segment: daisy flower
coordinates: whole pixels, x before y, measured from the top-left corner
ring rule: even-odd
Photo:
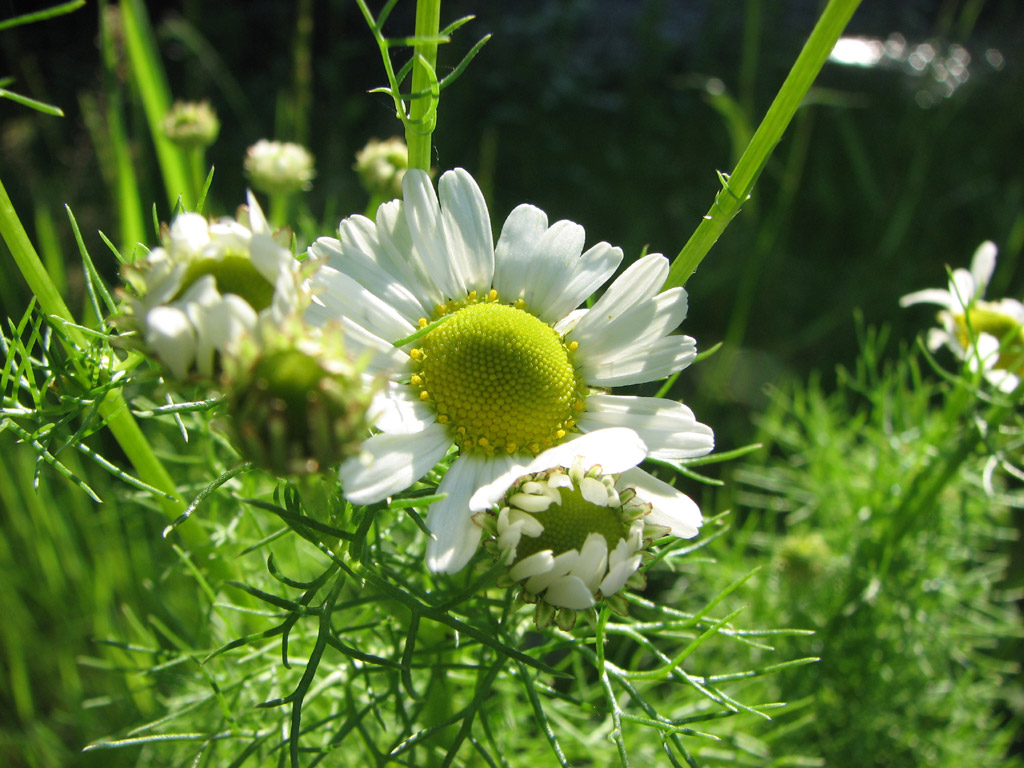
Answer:
[[[162,245],[152,250],[145,258],[125,268],[124,277],[138,295],[128,298],[128,309],[146,347],[180,380],[195,374],[209,378],[217,371],[217,356],[227,354],[240,337],[253,330],[261,319],[276,324],[297,306],[300,289],[299,264],[288,249],[277,243],[255,198],[250,193],[247,208],[240,209],[240,221],[225,218],[212,222],[197,213],[180,213],[165,230]]]
[[[706,454],[713,448],[713,433],[683,404],[660,398],[607,395],[606,388],[659,380],[687,366],[697,355],[693,338],[670,334],[687,314],[687,295],[681,287],[660,292],[670,265],[661,254],[648,254],[626,269],[588,310],[578,307],[611,277],[622,260],[622,251],[602,241],[584,252],[584,228],[566,220],[550,225],[544,212],[523,204],[509,214],[495,246],[487,208],[478,186],[467,172],[458,168],[441,176],[436,194],[427,173],[410,169],[403,180],[404,200],[382,204],[374,221],[355,215],[340,222],[339,239],[320,238],[309,250],[323,264],[315,278],[317,303],[309,310],[313,322],[341,321],[350,354],[367,358],[367,371],[383,373],[388,379],[374,406],[375,434],[367,439],[360,456],[341,463],[340,476],[346,496],[354,503],[367,504],[385,499],[417,482],[455,446],[457,455],[437,489],[447,497],[429,507],[427,523],[434,536],[426,560],[433,571],[454,572],[466,565],[480,541],[480,528],[472,523],[471,497],[502,474],[547,449],[603,427],[631,427],[646,445],[646,456],[670,460]]]
[[[489,506],[488,512],[475,514],[474,521],[489,535],[484,547],[510,570],[498,582],[507,586],[520,585],[520,599],[536,604],[535,621],[541,629],[553,619],[564,629],[574,625],[577,612],[591,609],[603,598],[616,613],[624,614],[628,605],[620,593],[625,586],[642,587],[645,582],[639,567],[653,539],[670,534],[684,539],[696,536],[703,519],[696,503],[669,485],[635,468],[647,455],[647,448],[634,431],[622,427],[601,429],[545,451],[525,465],[514,467],[475,493],[470,506]]]
[[[944,345],[959,359],[967,362],[972,371],[981,371],[986,380],[1002,392],[1008,393],[1017,389],[1024,366],[1024,304],[1014,299],[984,300],[984,295],[995,267],[997,248],[992,242],[986,241],[977,248],[972,258],[970,270],[960,268],[953,271],[947,289],[926,289],[908,294],[899,299],[902,307],[920,303],[936,304],[942,308],[937,317],[940,327],[931,329],[927,337],[927,347],[933,351]]]

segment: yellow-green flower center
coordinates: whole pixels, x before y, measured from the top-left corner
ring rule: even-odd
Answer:
[[[433,405],[439,423],[447,425],[456,444],[463,450],[536,453],[561,441],[575,426],[575,418],[583,408],[585,386],[572,365],[570,349],[550,326],[522,309],[489,301],[455,308],[448,319],[426,334],[410,353],[416,370],[410,383],[419,389],[421,399]]]
[[[1024,365],[1024,327],[1014,318],[1002,312],[983,306],[973,306],[968,311],[968,315],[958,314],[953,316],[958,339],[964,348],[970,347],[970,334],[987,333],[1001,342],[1000,355],[995,367],[1000,369],[1020,372]]]
[[[258,312],[270,306],[274,293],[274,286],[256,268],[247,254],[229,254],[217,259],[209,258],[199,259],[190,263],[183,278],[181,287],[176,298],[202,277],[209,274],[214,277],[218,291],[222,294],[233,293],[244,299]]]
[[[609,551],[613,550],[621,539],[625,538],[629,525],[622,523],[619,507],[604,507],[585,500],[578,489],[560,488],[561,504],[553,504],[545,511],[535,515],[545,528],[539,537],[522,536],[516,550],[516,562],[539,551],[550,549],[554,555],[573,549],[580,550],[590,533],[600,533],[606,540]]]

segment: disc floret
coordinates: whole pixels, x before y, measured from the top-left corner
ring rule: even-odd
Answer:
[[[452,302],[436,308],[436,316],[443,320],[418,340],[409,353],[413,371],[410,382],[419,392],[419,398],[433,407],[438,423],[445,425],[460,450],[493,455],[497,452],[536,454],[562,441],[576,426],[576,417],[584,408],[586,386],[573,363],[574,344],[567,344],[555,330],[529,312],[521,300],[513,304],[499,303],[496,290],[482,297],[472,291],[463,302]]]

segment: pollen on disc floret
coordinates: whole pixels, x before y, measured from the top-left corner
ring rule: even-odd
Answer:
[[[576,415],[583,410],[586,388],[572,361],[573,353],[555,330],[526,310],[522,300],[513,305],[499,303],[494,289],[481,299],[473,291],[464,302],[451,302],[437,308],[438,316],[449,318],[421,338],[409,354],[415,370],[409,383],[419,390],[419,399],[433,406],[439,423],[444,424],[461,450],[487,454],[527,452],[535,454],[563,440],[576,427]]]

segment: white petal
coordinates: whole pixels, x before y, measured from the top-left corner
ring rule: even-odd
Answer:
[[[975,299],[979,297],[981,292],[980,288],[975,282],[973,275],[965,269],[955,269],[952,274],[949,284],[949,291],[955,303],[951,309],[955,312],[961,312]]]
[[[583,227],[570,221],[555,222],[537,241],[529,262],[522,264],[521,268],[528,273],[526,289],[524,297],[528,310],[547,323],[552,323],[564,316],[565,312],[557,312],[557,299],[568,284],[577,267],[585,240],[585,233]]]
[[[534,516],[517,511],[512,512],[513,524],[519,528],[522,534],[534,538],[540,536],[544,530],[542,523]]]
[[[469,501],[477,487],[491,481],[494,476],[505,470],[507,463],[505,459],[470,455],[459,457],[447,471],[438,489],[438,493],[447,493],[446,498],[431,505],[426,522],[435,537],[427,546],[427,566],[433,572],[455,573],[465,566],[474,554],[481,535],[481,529],[473,522]]]
[[[606,597],[614,594],[621,590],[627,581],[638,569],[641,563],[641,556],[637,554],[625,560],[618,562],[610,568],[607,576],[603,579],[598,588],[601,593]]]
[[[632,469],[622,475],[616,486],[621,489],[631,487],[635,489],[639,498],[652,505],[652,512],[644,518],[645,522],[667,527],[672,535],[682,538],[691,538],[697,535],[703,519],[699,508],[693,500],[670,485],[654,477],[641,469]]]
[[[551,323],[560,320],[578,307],[612,276],[623,257],[622,249],[601,241],[584,253],[576,263],[574,271],[567,284],[563,286],[557,298],[553,297],[545,308],[544,319]]]
[[[543,211],[531,205],[524,204],[515,208],[509,215],[504,224],[495,249],[495,270],[493,286],[498,292],[503,302],[512,302],[525,297],[530,278],[529,271],[525,266],[531,262],[536,244],[547,230],[547,216]]]
[[[984,375],[987,381],[1001,392],[1005,394],[1011,394],[1016,391],[1020,383],[1020,378],[1016,375],[1008,371],[1000,369],[985,370]]]
[[[586,365],[616,358],[626,354],[638,354],[675,329],[686,315],[688,306],[686,292],[681,288],[673,288],[621,311],[617,318],[601,325],[599,334],[583,333],[578,327],[571,336],[581,344],[576,356]]]
[[[195,354],[195,333],[191,322],[183,311],[175,307],[161,306],[152,309],[145,316],[145,341],[153,350],[157,358],[165,364],[176,378],[185,378],[193,362]]]
[[[529,577],[523,587],[537,595],[554,582],[570,573],[578,561],[579,553],[575,550],[569,550],[554,557],[550,568],[545,572]]]
[[[439,189],[442,227],[447,245],[449,257],[464,288],[464,293],[475,290],[482,294],[489,290],[494,272],[494,247],[489,214],[482,193],[471,175],[460,167],[443,174],[439,181]]]
[[[554,567],[554,557],[551,550],[542,550],[532,554],[516,563],[509,571],[509,577],[516,581],[520,581],[542,574],[548,573]]]
[[[914,292],[901,297],[899,303],[901,308],[920,303],[924,303],[935,304],[951,310],[959,306],[959,302],[956,302],[948,290],[938,289],[926,289]]]
[[[997,249],[996,245],[990,241],[985,241],[978,246],[972,258],[970,269],[973,280],[979,291],[983,294],[988,285],[995,268]]]
[[[401,274],[387,271],[379,263],[379,252],[383,250],[377,239],[374,223],[361,216],[353,216],[342,221],[339,226],[339,239],[320,237],[307,249],[311,257],[326,262],[326,266],[345,273],[397,312],[410,323],[415,323],[418,318],[429,315],[429,309],[423,306]]]
[[[198,322],[198,315],[194,314],[195,307],[210,306],[221,300],[221,295],[217,287],[215,277],[211,274],[207,274],[200,277],[186,289],[175,303],[183,308],[190,317],[194,323]]]
[[[547,511],[556,500],[548,495],[544,495],[524,493],[516,493],[509,498],[509,504],[514,506],[527,512],[538,513]]]
[[[649,300],[656,295],[667,277],[669,266],[668,260],[659,254],[649,254],[631,265],[611,284],[604,294],[578,322],[568,336],[569,340],[578,340],[583,347],[585,340],[599,339],[606,329],[631,308]]]
[[[571,573],[583,580],[589,591],[593,592],[597,589],[607,570],[608,554],[607,541],[601,533],[592,532],[587,537],[580,551],[580,556]]]
[[[547,590],[544,596],[544,600],[554,606],[579,610],[583,610],[593,607],[594,603],[593,594],[582,580],[574,576],[566,576],[552,584]]]
[[[267,221],[261,207],[252,191],[247,189],[246,194],[248,206],[248,211],[249,229],[255,234],[272,234],[272,230]]]
[[[409,363],[408,354],[395,347],[389,342],[370,332],[349,318],[343,316],[338,323],[344,339],[345,351],[351,358],[356,360],[366,373],[392,375],[396,372],[407,370]],[[313,308],[307,309],[307,317]],[[326,327],[330,333],[330,324]]]
[[[606,427],[627,427],[635,431],[647,446],[649,457],[661,459],[673,459],[694,457],[707,454],[713,449],[714,441],[712,428],[696,421],[693,412],[683,404],[668,399],[630,396],[590,395],[587,399],[587,409],[579,420],[579,428],[587,433]]]
[[[344,461],[338,471],[346,498],[356,504],[369,504],[383,499],[407,488],[424,475],[444,456],[451,444],[451,440],[445,428],[434,423],[418,433],[411,434],[379,434],[371,437],[363,443],[360,455]]]
[[[454,260],[450,258],[442,227],[440,206],[429,176],[422,170],[410,169],[403,178],[404,210],[412,240],[427,272],[446,297],[461,298],[467,294],[468,290]]]
[[[202,215],[194,213],[183,213],[174,218],[170,226],[168,247],[174,259],[188,258],[198,255],[210,242],[211,238],[209,228],[209,223]]]
[[[378,209],[376,219],[376,233],[380,249],[374,252],[383,270],[388,274],[396,276],[418,299],[429,313],[435,305],[444,303],[446,298],[428,271],[413,243],[405,212],[404,204],[400,201],[395,200],[382,204]]]
[[[696,341],[688,336],[673,334],[657,340],[648,346],[620,353],[595,362],[581,361],[580,370],[584,378],[589,384],[600,387],[622,386],[659,380],[687,367],[697,358]]]
[[[413,394],[408,385],[388,381],[383,391],[375,395],[367,416],[373,425],[383,432],[394,434],[411,434],[422,431],[435,422],[434,415],[430,407]]]
[[[297,269],[298,263],[289,251],[282,247],[269,235],[253,235],[249,245],[249,252],[251,262],[258,272],[270,283],[276,286],[282,272],[287,273]]]
[[[312,280],[312,287],[320,303],[312,305],[307,314],[313,322],[323,324],[333,318],[349,318],[378,337],[392,342],[407,337],[415,331],[416,327],[390,304],[378,297],[350,276],[325,264],[318,269]]]
[[[580,492],[583,499],[593,504],[604,507],[609,506],[609,495],[608,490],[600,480],[592,477],[584,477],[580,483]]]
[[[222,352],[241,336],[255,328],[257,321],[257,314],[250,304],[242,298],[234,294],[223,294],[221,301],[205,309],[204,313],[204,322],[201,330],[217,350]]]
[[[475,511],[487,509],[497,503],[520,477],[557,467],[570,468],[578,456],[586,467],[600,465],[605,473],[614,474],[639,464],[647,455],[647,447],[634,431],[622,428],[596,430],[542,452],[528,463],[514,463],[492,482],[480,488],[471,499],[471,508]]]

